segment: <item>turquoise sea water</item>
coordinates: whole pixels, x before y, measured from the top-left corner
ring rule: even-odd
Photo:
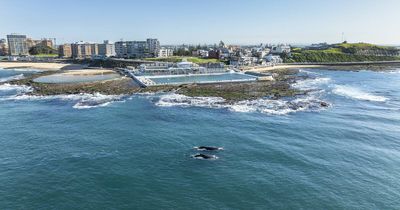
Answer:
[[[198,83],[224,81],[237,81],[244,80],[242,81],[256,80],[256,77],[244,74],[232,73],[224,73],[222,74],[199,75],[177,76],[167,76],[169,77],[161,76],[156,76],[148,77],[153,81],[158,84],[172,84],[191,83]]]
[[[30,91],[27,87],[0,84],[0,209],[400,209],[400,71],[382,72],[341,72],[321,70],[301,71],[313,78],[295,83],[294,87],[312,91],[307,96],[273,101],[266,99],[247,101],[225,106],[219,98],[191,98],[174,94],[121,96],[87,95],[73,95],[34,97],[23,94]],[[190,155],[197,153],[190,148],[199,145],[223,146],[225,150],[217,153],[219,160],[207,161],[190,159]],[[22,73],[0,70],[0,78],[9,78]],[[318,107],[321,100],[330,104],[329,108]]]

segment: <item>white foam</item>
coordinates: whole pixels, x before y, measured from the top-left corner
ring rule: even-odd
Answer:
[[[103,107],[107,106],[111,104],[111,102],[98,103],[97,105],[92,104],[88,105],[88,104],[81,102],[79,102],[73,106],[73,108],[78,109],[90,109],[92,108]]]
[[[296,81],[296,83],[292,84],[292,87],[297,89],[304,90],[310,90],[319,88],[322,85],[327,84],[331,82],[331,78],[327,78],[322,77],[318,78],[301,80]]]
[[[5,84],[0,85],[0,91],[17,91],[17,93],[24,93],[31,92],[34,90],[31,87],[23,85],[12,85],[7,83]]]
[[[100,107],[104,107],[109,105],[114,102],[118,101],[122,101],[123,95],[105,95],[98,93],[94,93],[96,94],[81,94],[59,95],[42,96],[32,95],[16,95],[5,98],[7,100],[53,100],[72,101],[76,101],[76,103],[73,107],[73,108],[78,109],[86,109]]]
[[[303,69],[299,69],[299,72],[309,74],[315,75],[319,75],[321,74],[316,72],[310,71],[308,71]]]
[[[317,99],[314,95],[305,96],[301,98],[292,99],[284,100],[282,99],[278,100],[274,100],[265,98],[253,100],[247,100],[241,101],[231,104],[227,103],[223,98],[217,97],[190,97],[178,94],[168,94],[161,96],[156,105],[166,107],[176,106],[187,107],[192,106],[196,107],[217,108],[224,108],[234,112],[256,112],[274,115],[284,115],[295,112],[308,110],[313,111],[321,109],[321,101]]]
[[[16,75],[8,77],[0,78],[0,83],[5,82],[16,80],[19,80],[24,78],[24,75],[22,74],[18,74],[20,75]]]
[[[156,104],[158,106],[166,107],[177,106],[192,106],[203,107],[218,108],[222,107],[222,103],[226,103],[224,99],[219,97],[190,97],[183,95],[173,93],[171,94],[162,95],[159,100]]]
[[[354,87],[343,85],[335,85],[335,86],[332,92],[335,94],[343,96],[349,98],[361,100],[372,101],[383,102],[388,100],[388,98],[381,96],[374,95],[365,91],[359,89]]]
[[[385,71],[387,72],[384,71],[384,73],[395,74],[400,74],[400,69],[396,69],[398,70]]]

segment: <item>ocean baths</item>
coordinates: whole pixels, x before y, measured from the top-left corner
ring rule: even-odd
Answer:
[[[216,74],[207,74],[185,75],[172,75],[150,76],[136,76],[137,80],[143,83],[147,86],[168,85],[172,85],[191,84],[195,83],[202,84],[216,83],[237,82],[243,82],[256,81],[257,77],[256,76],[239,73],[218,73]]]

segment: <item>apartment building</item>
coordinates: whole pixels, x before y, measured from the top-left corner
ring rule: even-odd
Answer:
[[[7,53],[11,56],[22,56],[29,55],[26,35],[22,35],[12,34],[11,35],[7,35],[8,45],[8,49],[9,53]]]
[[[58,51],[59,57],[64,58],[71,58],[72,56],[72,48],[71,44],[63,44],[58,47]]]

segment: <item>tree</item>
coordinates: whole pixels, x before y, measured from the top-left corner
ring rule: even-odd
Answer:
[[[44,54],[57,54],[57,50],[54,49],[50,47],[46,46],[36,45],[38,46],[31,47],[29,50],[29,54],[33,55]]]

